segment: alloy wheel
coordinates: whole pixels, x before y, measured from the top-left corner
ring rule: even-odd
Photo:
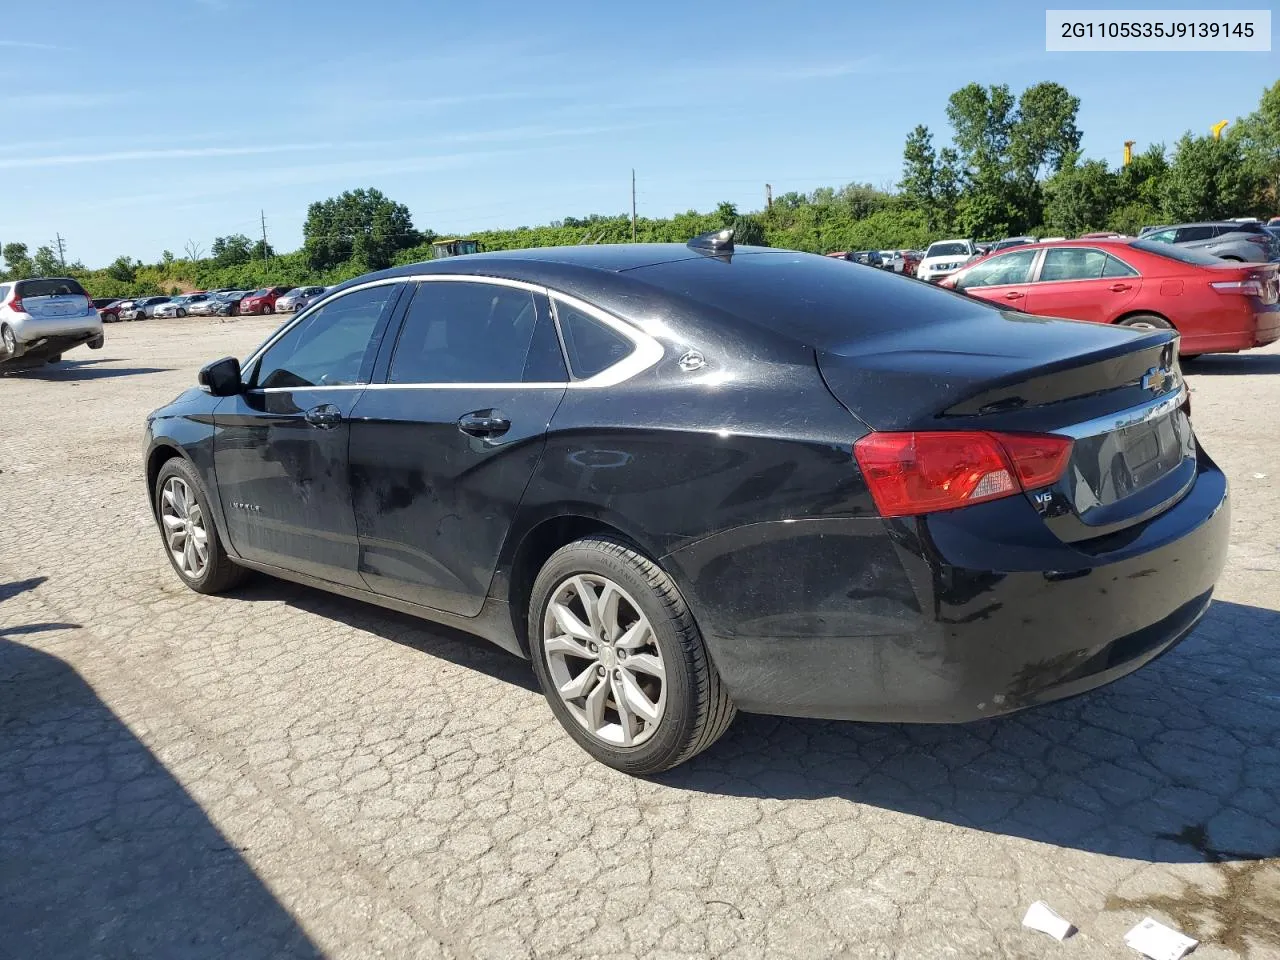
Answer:
[[[208,537],[203,512],[190,487],[181,477],[173,476],[168,479],[163,487],[161,501],[161,518],[167,545],[175,565],[188,578],[198,580],[204,573],[209,561]]]
[[[17,348],[16,337],[11,328],[5,326],[0,332],[0,336],[3,340],[3,344],[6,355],[12,355],[16,353]]]
[[[567,578],[553,591],[544,612],[542,646],[553,686],[573,717],[590,735],[611,746],[639,746],[656,732],[665,712],[667,687],[666,668],[651,625],[632,597],[616,583],[600,575],[582,573]]]

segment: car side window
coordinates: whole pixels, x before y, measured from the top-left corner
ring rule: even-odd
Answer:
[[[1178,230],[1173,228],[1150,232],[1143,236],[1142,239],[1153,242],[1174,244]]]
[[[397,284],[383,284],[351,292],[306,315],[268,348],[258,362],[253,385],[257,388],[296,388],[347,385],[365,382],[373,347],[373,335],[383,311],[397,289]]]
[[[548,317],[541,317],[532,291],[488,282],[435,281],[420,283],[406,313],[386,378],[388,383],[458,384],[491,383],[566,382],[565,366]]]
[[[1177,235],[1177,242],[1191,242],[1204,240],[1212,238],[1215,234],[1214,227],[1209,225],[1203,225],[1178,228]]]
[[[1039,251],[1033,250],[1020,250],[998,255],[973,266],[956,281],[956,288],[962,290],[980,287],[1025,283],[1029,281],[1032,265]]]
[[[1108,255],[1096,249],[1072,248],[1053,248],[1047,250],[1040,274],[1040,282],[1048,282],[1093,279],[1101,279]]]
[[[578,379],[586,379],[600,373],[624,359],[634,351],[635,345],[627,338],[598,319],[562,300],[556,298],[555,306],[559,327],[573,376]]]
[[[1139,276],[1138,271],[1113,256],[1108,255],[1102,276],[1105,278],[1128,277]]]

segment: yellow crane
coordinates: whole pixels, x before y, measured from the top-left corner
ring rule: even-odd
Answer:
[[[1126,166],[1130,165],[1132,158],[1132,149],[1136,142],[1132,140],[1128,140],[1124,142],[1124,148],[1123,165]]]
[[[1219,140],[1221,136],[1222,131],[1228,126],[1229,122],[1228,120],[1223,120],[1212,126],[1211,130],[1214,140]]]

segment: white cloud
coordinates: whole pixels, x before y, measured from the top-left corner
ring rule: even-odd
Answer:
[[[7,40],[0,40],[0,47],[11,48],[17,48],[37,50],[69,50],[70,48],[63,46],[34,42]]]
[[[337,145],[330,143],[310,143],[236,147],[204,147],[134,150],[107,152],[37,156],[0,159],[0,169],[7,169],[127,161],[138,161],[242,156],[328,149],[333,149]]]

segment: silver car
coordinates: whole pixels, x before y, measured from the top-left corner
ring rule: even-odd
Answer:
[[[206,293],[194,293],[175,297],[166,302],[157,304],[153,309],[150,315],[155,318],[169,318],[173,317],[182,318],[193,312],[193,307],[197,304],[207,301],[211,296]]]
[[[28,363],[57,362],[64,351],[85,343],[92,349],[100,349],[104,343],[102,319],[79,281],[69,278],[39,278],[0,283],[0,361],[22,361]]]
[[[275,305],[276,312],[295,312],[303,307],[310,300],[324,292],[325,288],[321,286],[303,286],[292,289],[277,299]]]
[[[1222,259],[1243,262],[1267,262],[1280,259],[1280,244],[1260,222],[1218,221],[1145,228],[1140,237],[1145,240],[1166,243],[1200,251]]]

